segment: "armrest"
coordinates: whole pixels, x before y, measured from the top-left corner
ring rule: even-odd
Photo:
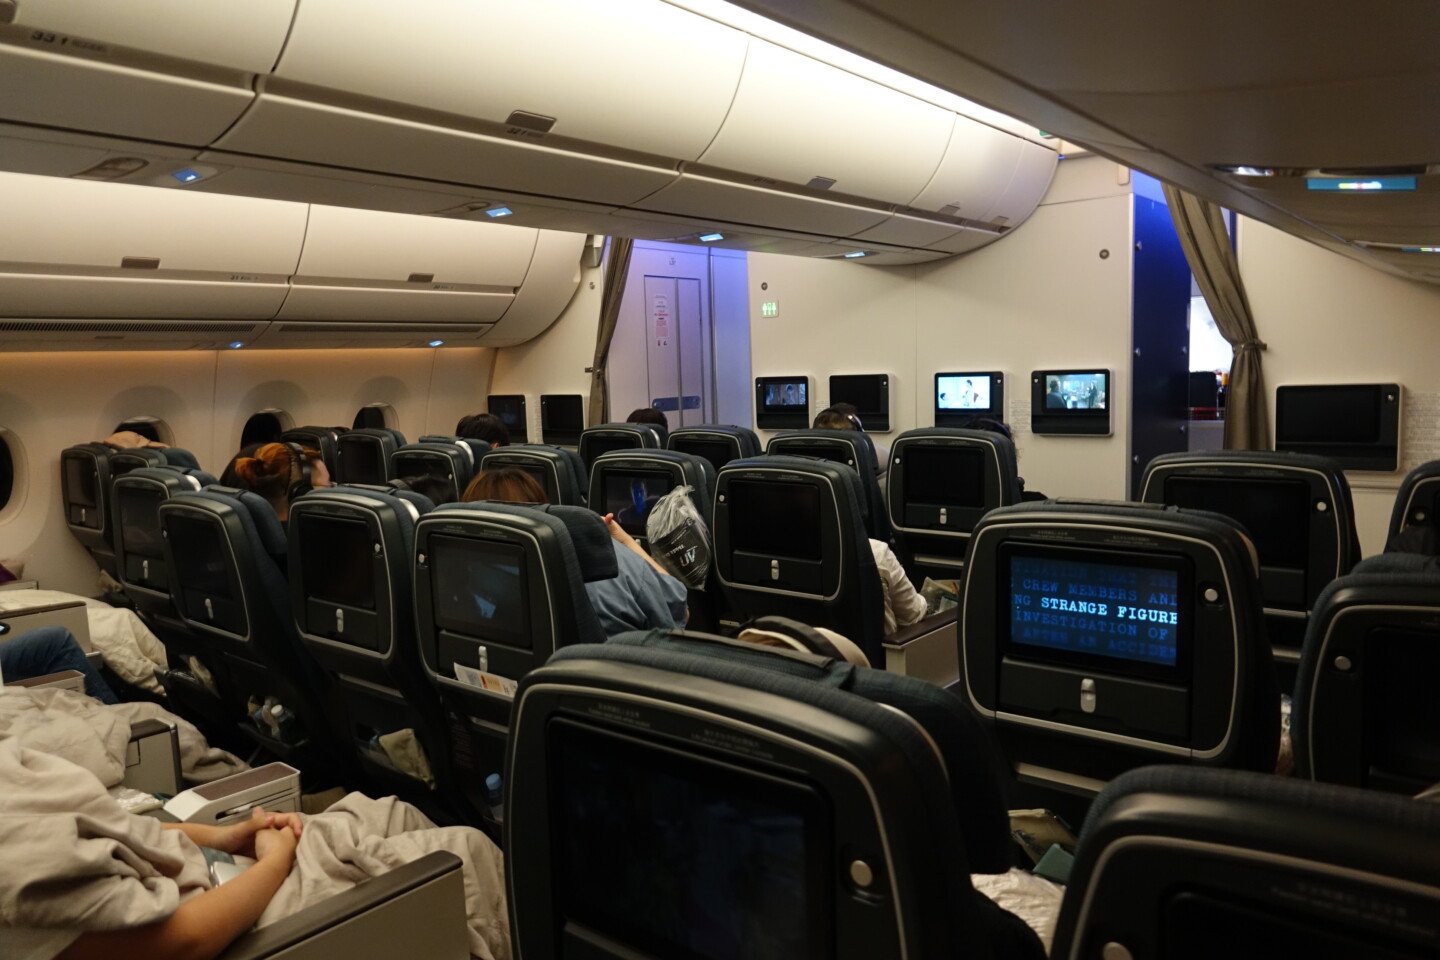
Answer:
[[[218,960],[263,960],[283,955],[285,960],[316,960],[350,956],[405,957],[414,960],[468,960],[469,954],[461,860],[449,852],[435,852],[327,899],[270,926],[242,935],[220,954]]]
[[[85,693],[84,680],[84,674],[75,670],[65,670],[36,677],[6,682],[4,686],[34,690],[52,688],[70,689],[81,693]]]
[[[959,608],[957,607],[934,614],[908,626],[900,628],[884,640],[887,645],[902,646],[935,631],[957,623]]]
[[[175,796],[183,787],[178,731],[174,724],[158,718],[147,718],[131,723],[131,734],[126,748],[125,769],[122,783],[126,786],[149,793],[165,796]]]

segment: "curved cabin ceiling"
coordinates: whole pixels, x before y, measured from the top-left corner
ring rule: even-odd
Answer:
[[[741,5],[1039,127],[1271,225],[1389,272],[1433,283],[1439,281],[1440,247],[1440,4],[1379,0],[1363,4],[1318,0],[1303,5],[1215,0],[1202,6],[1117,0],[1101,4],[972,0],[963,4],[916,0],[737,0]],[[1391,193],[1372,188],[1386,174],[1414,179],[1414,189]],[[1352,186],[1317,190],[1306,180],[1317,173],[1319,181],[1342,179]],[[1269,175],[1240,175],[1237,166]]]

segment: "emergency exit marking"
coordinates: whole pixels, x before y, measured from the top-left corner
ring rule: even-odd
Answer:
[[[778,317],[778,301],[767,301],[761,303],[762,315],[763,318],[771,318]]]

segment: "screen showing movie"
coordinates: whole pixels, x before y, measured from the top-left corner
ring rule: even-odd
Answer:
[[[442,629],[483,640],[528,647],[528,604],[522,576],[525,561],[523,551],[518,545],[457,537],[435,536],[429,540],[429,560],[432,579],[435,623]]]
[[[984,463],[985,451],[977,447],[954,446],[929,446],[921,444],[909,444],[905,447],[902,465],[905,501],[907,505],[926,505],[956,508],[982,508],[987,504]]]
[[[936,379],[936,411],[969,411],[977,413],[987,412],[992,409],[991,391],[992,383],[990,375],[982,374],[937,374]]]
[[[321,516],[306,511],[299,518],[299,538],[302,544],[304,588],[308,596],[321,602],[368,610],[375,610],[374,577],[374,541],[367,523],[362,520]]]
[[[653,472],[614,471],[606,470],[603,477],[604,513],[614,514],[616,520],[625,531],[635,536],[643,536],[651,509],[660,498],[670,492],[673,482],[671,476]]]
[[[1186,628],[1180,597],[1180,574],[1175,566],[1104,562],[1092,559],[1034,555],[1016,550],[1008,554],[1009,642],[1030,659],[1044,659],[1043,653],[1056,653],[1060,662],[1097,658],[1163,667],[1176,667],[1179,655],[1179,633]]]
[[[1276,433],[1278,443],[1371,444],[1380,442],[1382,429],[1382,388],[1378,385],[1311,386],[1291,386],[1277,390]]]
[[[817,561],[821,559],[821,539],[819,526],[820,488],[812,484],[737,480],[728,486],[731,544],[733,549],[770,557],[781,557]]]
[[[1060,411],[1091,410],[1103,411],[1107,408],[1108,398],[1107,372],[1101,371],[1065,372],[1052,372],[1045,374],[1045,392],[1043,398],[1044,411],[1048,413]]]
[[[381,445],[372,438],[360,437],[342,437],[339,442],[339,458],[344,484],[383,484],[387,478],[383,461]]]
[[[551,802],[559,870],[555,871],[560,913],[568,924],[581,924],[625,946],[625,955],[714,960],[815,960],[831,956],[830,851],[832,829],[823,800],[808,786],[556,720],[550,723]]]
[[[808,403],[807,392],[808,385],[805,379],[790,381],[771,381],[764,384],[763,404],[768,411],[783,412],[805,407]]]
[[[1264,480],[1219,478],[1171,477],[1164,482],[1164,499],[1166,503],[1185,508],[1210,511],[1227,516],[1244,526],[1252,538],[1262,566],[1302,569],[1308,565],[1310,533],[1311,499],[1309,485],[1302,481]]]
[[[728,442],[717,440],[700,440],[684,438],[672,443],[672,449],[704,458],[718,470],[737,456],[736,446]]]
[[[118,519],[124,549],[127,555],[151,558],[163,558],[163,539],[160,526],[159,507],[166,498],[165,491],[150,487],[117,486],[115,491]]]

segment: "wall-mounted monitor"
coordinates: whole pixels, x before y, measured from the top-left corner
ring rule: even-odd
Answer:
[[[497,416],[507,428],[512,443],[529,443],[526,404],[525,395],[487,395],[487,412]]]
[[[1111,371],[1104,369],[1059,369],[1034,371],[1032,377],[1031,429],[1037,434],[1082,435],[1107,436],[1111,434]]]
[[[934,425],[938,427],[962,427],[974,417],[984,417],[1004,421],[1004,374],[998,371],[978,372],[940,372],[935,374],[935,388]]]
[[[583,398],[579,395],[541,395],[541,411],[542,443],[566,446],[577,446],[584,426]]]
[[[842,402],[856,406],[856,415],[868,432],[884,432],[890,430],[889,376],[885,374],[862,374],[858,375],[832,375],[829,379],[829,401],[832,406]]]
[[[802,429],[810,427],[809,378],[805,375],[756,377],[756,425],[758,429]]]
[[[1399,439],[1402,387],[1397,383],[1370,384],[1310,385],[1281,386],[1276,390],[1275,442],[1276,450],[1319,455],[1334,459],[1346,470],[1395,471],[1399,464]]]

